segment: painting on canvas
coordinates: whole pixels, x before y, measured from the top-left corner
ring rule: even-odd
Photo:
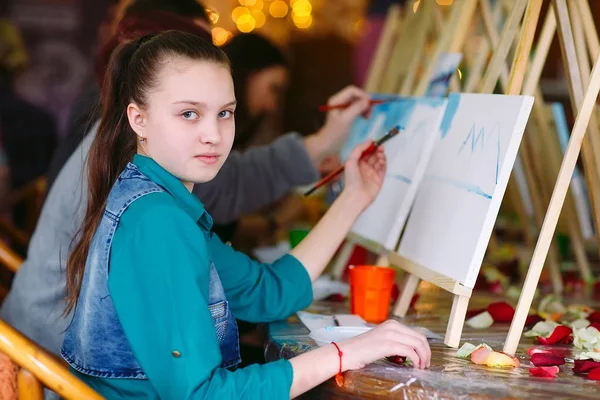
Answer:
[[[394,126],[398,125],[402,128],[401,133],[384,144],[388,167],[383,185],[376,199],[357,220],[352,229],[352,233],[389,250],[394,250],[398,242],[399,236],[409,211],[419,182],[423,174],[445,110],[446,99],[437,98],[395,97],[394,101],[374,107],[369,119],[360,118],[355,124],[340,154],[342,161],[346,159],[353,148],[368,139],[376,139],[382,136]]]

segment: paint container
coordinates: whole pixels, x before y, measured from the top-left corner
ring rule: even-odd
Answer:
[[[309,231],[308,229],[295,229],[290,231],[289,232],[289,238],[290,246],[292,249],[295,247],[308,235]]]
[[[384,321],[388,318],[392,292],[395,278],[395,270],[391,268],[378,266],[366,265],[350,266],[350,289],[351,313],[359,315],[368,322],[375,323],[380,323]]]

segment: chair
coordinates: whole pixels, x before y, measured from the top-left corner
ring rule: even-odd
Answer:
[[[18,270],[23,262],[23,259],[8,246],[7,244],[0,240],[0,264],[7,268],[9,270],[14,273]]]
[[[18,332],[5,322],[0,319],[0,351],[5,354],[0,354],[0,373],[4,379],[0,384],[0,388],[5,391],[0,393],[0,398],[8,400],[16,399],[23,400],[43,400],[43,386],[51,389],[63,398],[80,400],[85,399],[95,400],[103,398],[72,374],[64,364]]]

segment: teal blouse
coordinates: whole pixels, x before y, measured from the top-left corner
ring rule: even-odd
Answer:
[[[149,158],[137,155],[132,162],[147,176],[166,189],[167,193],[153,193],[135,201],[123,215],[115,234],[111,250],[108,286],[118,316],[136,358],[149,380],[95,378],[73,371],[80,378],[106,398],[183,399],[221,399],[225,398],[276,399],[288,398],[293,376],[292,367],[287,359],[232,371],[220,368],[221,358],[218,340],[208,307],[209,259],[213,260],[225,290],[230,308],[237,318],[252,322],[268,322],[284,318],[310,305],[312,298],[312,288],[309,275],[301,263],[289,254],[270,265],[258,263],[227,245],[210,232],[212,219],[201,203],[180,181]]]

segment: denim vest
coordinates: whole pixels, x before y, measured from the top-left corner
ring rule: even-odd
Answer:
[[[80,295],[70,324],[67,329],[61,352],[62,357],[77,371],[95,377],[110,378],[148,379],[143,370],[136,360],[117,316],[108,288],[109,259],[113,237],[122,215],[133,202],[150,193],[165,192],[163,188],[141,173],[134,164],[129,163],[117,180],[109,195],[104,213],[92,241],[87,258]],[[230,309],[218,274],[211,260],[209,288],[209,310],[213,320],[219,343],[222,357],[221,368],[231,368],[240,363],[238,327],[235,318]]]

